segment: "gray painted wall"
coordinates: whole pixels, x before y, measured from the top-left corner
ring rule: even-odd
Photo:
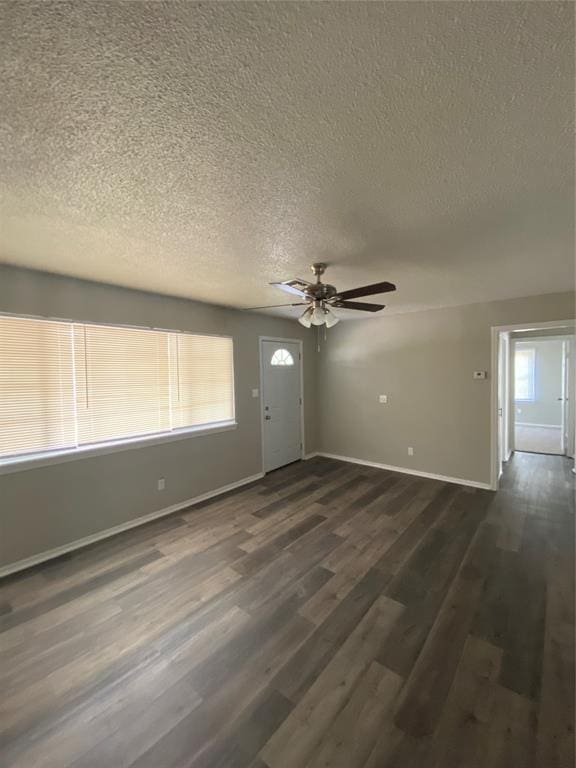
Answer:
[[[315,401],[316,365],[315,337],[296,322],[109,286],[0,266],[0,311],[88,321],[161,327],[196,332],[230,334],[234,340],[237,430],[76,460],[61,464],[0,475],[0,567],[68,543],[261,472],[260,400],[252,398],[251,389],[259,386],[259,335],[304,339],[305,448],[308,453],[316,449]],[[157,477],[166,477],[166,491],[157,492]]]
[[[0,311],[98,322],[123,323],[230,335],[234,337],[238,428],[234,431],[198,437],[0,475],[0,567],[54,548],[261,472],[261,447],[259,401],[251,397],[251,388],[259,386],[258,336],[265,335],[304,339],[306,452],[316,450],[483,482],[489,482],[490,381],[473,381],[472,371],[490,369],[490,326],[495,325],[574,318],[574,294],[557,294],[342,323],[331,330],[319,356],[315,351],[315,331],[307,331],[295,322],[82,281],[0,266]],[[167,489],[160,493],[155,488],[159,476],[167,478]],[[377,404],[379,393],[389,394],[389,405]],[[407,445],[415,446],[415,456],[407,457]]]
[[[490,483],[490,408],[491,326],[572,319],[575,313],[573,293],[562,293],[397,315],[340,324],[330,331],[327,344],[319,356],[319,385],[320,445],[323,452],[486,483]],[[487,380],[473,380],[474,370],[489,371]],[[388,394],[388,405],[378,404],[378,394]],[[408,456],[408,446],[414,447],[414,456]]]
[[[535,398],[533,402],[515,402],[515,423],[561,426],[562,422],[562,404],[558,399],[562,394],[562,368],[563,346],[562,341],[550,339],[546,340],[535,340],[515,343],[515,348],[535,348]]]

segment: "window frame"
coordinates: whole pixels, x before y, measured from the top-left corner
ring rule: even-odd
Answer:
[[[0,311],[0,318],[25,319],[71,325],[91,326],[157,332],[178,335],[228,339],[232,342],[232,394],[233,418],[221,421],[177,428],[167,431],[136,435],[98,442],[80,445],[70,448],[39,451],[0,458],[0,476],[11,473],[103,455],[146,447],[234,430],[237,428],[236,378],[234,336],[227,334],[205,333],[171,328],[118,323],[108,323],[65,318],[13,313]]]
[[[280,346],[273,354],[270,360],[270,366],[275,367],[283,368],[292,367],[295,365],[295,361],[290,351]],[[280,353],[285,353],[286,357],[282,357],[278,359],[278,362],[275,362],[276,356],[282,354]]]
[[[536,400],[536,347],[520,347],[516,346],[514,352],[514,403],[534,403]],[[524,398],[520,397],[516,397],[516,378],[517,374],[516,357],[519,352],[528,353],[530,360],[530,372],[529,384],[531,384],[530,391],[530,396]]]

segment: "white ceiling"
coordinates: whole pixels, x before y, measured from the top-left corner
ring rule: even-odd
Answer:
[[[320,259],[331,263],[327,279],[341,289],[381,280],[397,282],[398,292],[385,298],[391,312],[566,290],[574,284],[573,236],[574,8],[573,3],[455,2],[330,3],[7,2],[0,6],[0,173],[2,192],[0,262],[239,307],[281,302],[284,296],[266,283],[298,276],[308,278],[307,265]]]

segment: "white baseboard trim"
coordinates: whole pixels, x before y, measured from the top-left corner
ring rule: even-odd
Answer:
[[[561,430],[561,425],[542,424],[532,423],[525,423],[516,421],[514,426],[530,427],[545,428]]]
[[[490,484],[461,478],[457,478],[431,473],[398,466],[386,464],[323,452],[318,452],[317,455],[333,459],[395,472],[412,475],[429,479],[439,480],[445,482],[477,488],[491,490]]]
[[[305,460],[308,460],[313,458],[319,455],[320,454],[316,451],[310,453],[308,453],[303,456],[304,461]]]
[[[173,505],[137,518],[58,547],[10,564],[0,568],[0,578],[31,567],[72,551],[82,548],[125,531],[145,524],[154,520],[171,514],[209,499],[241,487],[264,477],[265,473],[261,472],[235,482]]]

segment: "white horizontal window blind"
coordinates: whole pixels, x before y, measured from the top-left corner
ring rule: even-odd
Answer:
[[[232,342],[231,338],[174,334],[172,338],[172,358],[176,363],[172,378],[174,385],[172,395],[172,414],[174,427],[178,428],[234,419],[233,361]]]
[[[74,336],[76,387],[76,402],[79,444],[94,443],[171,430],[168,333],[99,326],[74,325]]]
[[[72,326],[59,323],[7,317],[1,317],[0,322],[0,457],[35,452],[76,447],[75,403],[72,333]]]
[[[9,317],[0,317],[0,458],[67,449],[142,436],[166,433],[188,427],[214,426],[234,420],[233,346],[230,338]]]

